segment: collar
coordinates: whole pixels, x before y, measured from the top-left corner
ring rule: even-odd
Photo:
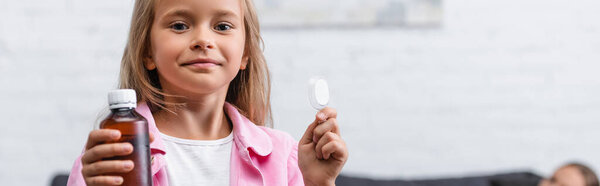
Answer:
[[[262,129],[253,123],[247,118],[240,113],[236,107],[226,102],[225,101],[224,108],[225,112],[229,117],[232,123],[233,127],[234,142],[244,149],[252,149],[257,155],[266,156],[272,152],[273,145],[270,136]],[[146,102],[140,102],[135,110],[148,121],[149,132],[153,134],[156,139],[150,144],[151,152],[157,152],[162,154],[166,153],[164,144],[160,137],[159,130],[157,129],[155,121],[149,108]]]
[[[233,125],[234,141],[244,149],[252,149],[256,154],[261,156],[265,156],[269,155],[272,151],[273,145],[270,136],[262,129],[253,123],[246,117],[239,113],[238,109],[234,106],[226,102],[225,101],[224,108],[226,113],[229,117]]]

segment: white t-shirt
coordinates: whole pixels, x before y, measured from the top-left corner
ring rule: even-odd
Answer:
[[[170,186],[190,186],[188,185],[200,186],[204,185],[211,186],[224,186],[229,185],[230,180],[230,159],[233,141],[233,134],[221,139],[215,140],[193,140],[177,138],[160,133],[166,147],[166,153],[165,157],[167,165],[167,172]]]

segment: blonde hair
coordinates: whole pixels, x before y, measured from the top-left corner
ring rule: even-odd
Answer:
[[[256,125],[272,127],[272,119],[270,105],[270,77],[265,58],[262,52],[263,41],[260,35],[260,28],[257,15],[251,0],[241,0],[244,13],[245,43],[244,56],[248,56],[248,63],[245,70],[240,70],[237,75],[230,83],[226,97],[226,101],[237,107],[240,112]],[[176,95],[169,95],[164,93],[161,89],[156,70],[147,70],[144,66],[144,60],[148,55],[151,47],[150,36],[151,27],[154,20],[155,6],[157,0],[136,0],[134,7],[127,44],[122,59],[119,86],[121,88],[133,89],[137,92],[138,102],[146,101],[153,112],[163,109],[168,110],[166,106],[181,106],[181,103],[168,102],[163,98]]]

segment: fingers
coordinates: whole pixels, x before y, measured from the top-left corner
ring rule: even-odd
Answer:
[[[90,164],[84,165],[82,168],[82,175],[85,177],[89,177],[96,176],[109,173],[125,173],[130,171],[134,169],[134,165],[133,161],[129,160],[108,160],[106,161],[100,161]]]
[[[317,112],[314,122],[310,124],[302,137],[300,141],[301,144],[307,144],[312,142],[316,143],[325,132],[329,131],[333,131],[339,135],[339,130],[337,126],[337,122],[335,118],[337,117],[337,112],[334,108],[327,107]],[[315,128],[320,128],[316,131]],[[315,132],[319,133],[315,135]]]
[[[90,186],[93,185],[121,185],[123,182],[123,178],[119,176],[97,176],[93,177],[86,178],[85,177],[86,185]]]
[[[327,132],[319,139],[318,143],[316,143],[315,149],[316,155],[318,159],[324,159],[325,156],[324,155],[322,150],[325,145],[331,142],[339,139],[339,136],[331,132]]]
[[[154,136],[153,133],[150,132],[149,135],[149,139],[151,144],[154,140]]]
[[[83,166],[81,172],[85,180],[87,185],[121,185],[124,179],[120,176],[110,176],[105,174],[116,173],[125,173],[134,169],[134,163],[130,160],[104,160],[102,159],[118,156],[122,156],[130,154],[133,152],[133,147],[129,142],[115,143],[121,136],[120,131],[112,129],[101,129],[90,132],[86,146],[86,150],[81,159]],[[150,132],[150,142],[154,141],[154,136]]]
[[[317,125],[313,131],[313,142],[318,142],[324,134],[328,132],[332,132],[338,135],[340,135],[339,127],[337,123],[337,119],[333,118],[331,118],[326,121],[325,122],[318,125]]]
[[[313,142],[313,137],[312,139],[313,133],[313,131],[317,125],[314,121],[313,123],[310,124],[303,135],[299,142],[301,144],[308,144]]]
[[[348,152],[345,143],[341,140],[333,140],[323,146],[321,150],[322,152],[323,159],[327,160],[330,158],[336,159],[345,162],[348,156]]]
[[[323,136],[319,141],[315,147],[316,155],[318,159],[323,159],[327,160],[331,157],[333,156],[333,158],[344,162],[347,156],[347,150],[346,146],[344,142],[339,135],[336,134],[331,132],[326,132]]]
[[[91,148],[99,144],[101,144],[107,141],[117,140],[119,139],[121,135],[120,131],[112,129],[97,129],[99,130],[94,130],[89,133],[88,140],[86,146],[86,150]]]
[[[127,142],[123,142],[125,143],[113,143],[97,145],[86,151],[84,153],[81,159],[83,165],[88,164],[95,162],[104,158],[107,158],[117,156],[121,156],[130,154],[133,150],[133,146],[129,143]]]
[[[321,110],[317,113],[315,121],[317,121],[317,123],[321,123],[325,121],[330,118],[337,118],[337,111],[334,109],[330,107],[327,107]]]

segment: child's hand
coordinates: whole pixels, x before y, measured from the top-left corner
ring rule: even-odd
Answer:
[[[300,169],[303,175],[305,184],[308,185],[335,185],[335,179],[339,174],[348,157],[348,151],[345,143],[341,138],[339,128],[336,120],[337,112],[333,109],[328,107],[319,111],[314,122],[310,124],[299,143],[298,161]]]
[[[101,185],[119,185],[123,183],[123,179],[121,176],[107,175],[111,173],[125,173],[130,171],[133,169],[134,165],[133,161],[129,160],[101,160],[104,158],[110,158],[110,157],[127,155],[133,153],[133,146],[129,143],[126,142],[122,143],[106,143],[104,142],[118,140],[121,136],[121,131],[109,129],[100,129],[90,132],[86,146],[86,150],[82,156],[81,160],[82,162],[82,174],[86,183],[88,186]],[[150,133],[150,140],[153,141],[153,135]]]

